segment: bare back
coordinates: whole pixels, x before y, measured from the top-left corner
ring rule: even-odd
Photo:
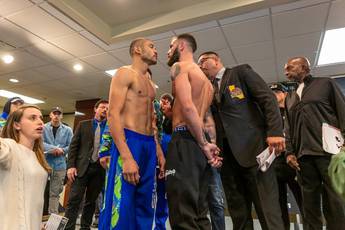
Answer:
[[[153,82],[148,78],[148,74],[144,75],[139,73],[130,66],[125,66],[121,68],[123,70],[122,73],[126,74],[130,80],[124,100],[124,103],[120,112],[120,117],[122,125],[125,128],[142,134],[149,135],[153,135],[152,124],[153,109],[152,102],[154,99],[156,94]]]
[[[188,75],[188,80],[190,85],[192,101],[196,108],[201,121],[202,122],[205,116],[205,114],[212,102],[213,96],[213,88],[211,83],[200,69],[198,65],[194,63],[188,62],[179,62],[180,69],[181,73],[186,72]],[[173,128],[186,125],[186,120],[183,116],[181,109],[183,108],[183,102],[176,100],[173,106]],[[179,90],[177,87],[176,89],[174,84],[173,93]]]

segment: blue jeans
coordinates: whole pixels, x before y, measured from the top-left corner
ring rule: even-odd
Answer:
[[[225,230],[224,202],[224,196],[222,187],[222,183],[219,171],[215,168],[211,168],[211,176],[209,186],[208,197],[208,201],[210,216],[211,218],[212,230]]]
[[[159,170],[157,170],[157,186],[156,190],[157,194],[157,201],[155,213],[155,226],[154,230],[166,230],[166,222],[168,218],[168,206],[165,188],[165,178],[163,179],[158,179]],[[171,140],[171,135],[164,133],[163,133],[161,142],[161,146],[163,151],[164,156],[166,157],[168,145]]]

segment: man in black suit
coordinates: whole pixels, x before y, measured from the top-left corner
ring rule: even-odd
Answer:
[[[247,64],[229,68],[224,67],[217,53],[213,52],[207,52],[200,55],[198,64],[214,85],[215,95],[211,108],[216,123],[217,135],[217,145],[222,148],[224,160],[221,175],[230,214],[233,221],[234,230],[253,229],[253,224],[251,213],[253,202],[260,222],[262,229],[284,230],[278,199],[278,188],[273,166],[265,172],[260,172],[255,157],[269,146],[270,152],[280,153],[285,147],[285,141],[283,137],[283,127],[277,102],[272,92],[260,76]]]
[[[99,100],[94,107],[95,114],[93,119],[81,121],[78,126],[73,137],[70,147],[70,151],[68,156],[67,169],[67,176],[70,182],[72,183],[65,215],[69,220],[66,229],[69,230],[75,229],[76,220],[78,216],[78,211],[85,193],[85,201],[82,213],[81,222],[81,229],[90,229],[90,227],[95,209],[95,202],[104,185],[105,177],[105,172],[99,162],[98,156],[98,152],[100,144],[100,140],[105,127],[108,108],[108,100]]]

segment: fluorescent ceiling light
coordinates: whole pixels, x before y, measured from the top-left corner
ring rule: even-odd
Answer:
[[[84,67],[80,64],[76,64],[73,66],[74,70],[79,71],[81,71],[83,68]]]
[[[345,62],[345,28],[341,28],[339,29],[327,30],[324,37],[322,44],[320,55],[317,64],[320,65],[333,64],[338,63]]]
[[[43,103],[45,102],[31,97],[30,97],[15,93],[10,91],[4,90],[0,90],[0,95],[1,97],[10,98],[15,97],[19,97],[24,100],[25,103],[32,104],[38,104]]]
[[[105,71],[106,74],[112,77],[115,75],[118,69],[113,69]]]
[[[7,64],[9,64],[13,62],[14,58],[12,55],[4,55],[2,58],[3,62]]]
[[[18,83],[19,81],[19,80],[12,78],[8,80],[13,83]]]

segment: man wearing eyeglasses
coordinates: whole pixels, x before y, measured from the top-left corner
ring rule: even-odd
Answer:
[[[247,64],[241,65],[231,68],[224,67],[217,53],[213,52],[205,52],[199,56],[198,63],[201,69],[214,85],[215,96],[211,108],[215,120],[217,133],[217,145],[222,149],[224,161],[221,174],[229,210],[233,223],[233,230],[253,229],[253,224],[251,213],[253,202],[262,228],[271,230],[284,229],[278,198],[278,187],[273,166],[265,172],[258,170],[258,165],[255,157],[268,147],[271,154],[278,153],[284,150],[285,146],[282,123],[278,105],[272,92],[261,77]]]

